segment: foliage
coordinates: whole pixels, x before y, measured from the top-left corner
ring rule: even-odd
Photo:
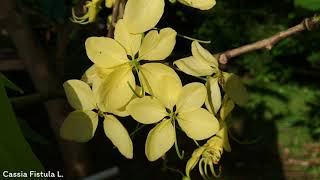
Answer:
[[[28,172],[32,170],[33,171],[39,171],[44,170],[40,162],[37,158],[33,153],[29,145],[23,136],[13,110],[10,103],[5,90],[5,87],[19,92],[23,92],[19,88],[10,81],[2,74],[0,72],[0,102],[1,110],[0,108],[1,120],[2,124],[0,128],[1,134],[0,142],[1,146],[0,153],[1,157],[0,158],[1,161],[0,168],[2,171],[7,170],[7,171],[16,172],[16,170]]]

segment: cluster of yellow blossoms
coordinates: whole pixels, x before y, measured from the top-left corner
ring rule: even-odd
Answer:
[[[130,116],[139,123],[146,124],[155,124],[148,134],[145,145],[145,154],[149,161],[154,161],[162,157],[175,144],[178,155],[182,156],[178,149],[176,134],[177,124],[188,137],[194,140],[202,140],[209,139],[204,145],[195,150],[186,167],[186,177],[190,177],[189,173],[199,161],[200,174],[207,178],[207,166],[214,172],[213,165],[218,163],[224,149],[230,151],[227,129],[225,119],[232,110],[235,103],[241,105],[247,101],[246,90],[237,76],[219,70],[219,64],[214,56],[196,41],[191,42],[191,56],[174,61],[174,65],[180,70],[187,74],[198,77],[206,77],[206,83],[193,82],[183,86],[180,78],[174,70],[161,62],[171,54],[175,46],[177,33],[173,28],[164,28],[160,30],[153,30],[164,12],[165,0],[128,0],[125,7],[123,18],[117,21],[114,34],[114,39],[106,37],[89,37],[85,43],[87,56],[94,64],[84,74],[81,80],[69,80],[64,83],[64,87],[68,101],[75,111],[71,112],[62,125],[60,133],[64,139],[80,142],[86,142],[93,137],[99,121],[99,116],[103,121],[104,133],[118,149],[121,154],[129,159],[133,159],[133,144],[129,134],[126,129],[115,116],[123,117]],[[92,0],[85,5],[86,13],[83,17],[78,17],[73,14],[73,21],[82,24],[94,21],[100,8],[102,0]],[[215,4],[215,0],[177,0],[183,4],[203,10],[212,8]],[[115,0],[105,0],[106,6],[111,7]],[[224,89],[224,97],[222,98],[220,87]]]

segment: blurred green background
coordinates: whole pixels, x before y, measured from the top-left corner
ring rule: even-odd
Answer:
[[[318,28],[310,32],[306,31],[291,37],[275,45],[271,51],[260,50],[231,59],[227,66],[227,71],[235,73],[242,77],[250,93],[250,101],[244,108],[236,107],[232,115],[232,131],[235,138],[231,138],[232,153],[224,153],[222,161],[223,173],[221,179],[290,179],[320,179],[320,70],[320,33]],[[172,4],[167,1],[165,13],[157,27],[161,28],[169,26],[175,29],[178,33],[200,39],[213,41],[205,46],[214,54],[234,48],[265,38],[299,23],[305,18],[320,13],[320,0],[262,0],[258,1],[248,0],[218,0],[216,6],[208,11],[201,11],[184,6],[178,3]],[[75,0],[71,1],[63,0],[18,0],[18,11],[23,14],[40,44],[50,56],[49,63],[54,64],[57,51],[63,47],[60,59],[62,65],[57,71],[61,72],[61,81],[73,78],[80,78],[82,74],[91,64],[85,54],[84,43],[85,39],[90,36],[100,36],[108,34],[105,26],[107,15],[111,13],[111,9],[103,9],[95,23],[84,26],[71,23],[69,19],[72,7],[82,2]],[[91,163],[88,172],[92,174],[115,165],[120,167],[120,175],[114,179],[180,179],[181,177],[177,170],[183,171],[186,160],[179,161],[173,149],[168,153],[166,160],[149,163],[144,156],[144,142],[148,129],[144,130],[134,138],[135,148],[135,159],[131,161],[126,160],[120,156],[105,137],[99,126],[95,138],[89,142],[87,146]],[[49,124],[47,114],[41,102],[32,105],[14,106],[22,130],[34,152],[47,170],[63,170],[63,164],[57,143]],[[3,71],[6,76],[28,94],[33,94],[35,90],[27,73],[23,70]],[[19,57],[14,46],[5,30],[0,27],[0,60]],[[168,58],[169,62],[190,55],[191,41],[179,38],[173,54]],[[185,147],[187,157],[191,155],[193,147],[188,139],[180,142],[181,147]],[[129,130],[133,131],[135,124],[123,119]],[[180,73],[183,82],[190,82],[193,78]],[[66,35],[62,45],[59,40],[61,29]],[[11,99],[21,95],[10,91],[8,93]],[[199,179],[198,173],[195,169],[191,177]]]

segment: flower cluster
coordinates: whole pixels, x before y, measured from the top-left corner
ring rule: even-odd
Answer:
[[[174,61],[176,68],[185,73],[205,80],[205,83],[193,82],[183,85],[180,78],[173,68],[162,63],[172,52],[176,43],[177,32],[169,27],[157,30],[155,27],[162,16],[165,4],[164,0],[128,0],[125,6],[123,18],[118,20],[115,25],[114,38],[104,37],[88,37],[85,43],[87,56],[94,63],[84,74],[81,80],[69,80],[64,83],[64,87],[68,101],[75,111],[71,112],[62,125],[60,131],[61,136],[65,139],[80,142],[87,142],[94,136],[99,120],[103,120],[104,132],[122,155],[129,159],[133,159],[133,144],[129,134],[117,117],[123,117],[130,116],[139,123],[147,125],[155,124],[146,137],[145,152],[148,161],[154,161],[162,157],[174,144],[178,155],[181,159],[184,154],[179,152],[176,134],[178,125],[187,136],[195,141],[209,139],[204,145],[196,149],[188,163],[186,169],[187,178],[195,165],[199,162],[200,173],[206,177],[207,164],[212,170],[214,164],[218,164],[224,148],[226,151],[231,150],[228,141],[227,127],[225,120],[232,110],[235,104],[241,105],[245,104],[247,97],[246,90],[237,76],[220,70],[218,61],[211,53],[200,45],[198,41],[193,41],[191,45],[191,56]],[[93,22],[99,11],[102,0],[91,0],[84,6],[87,13],[80,17],[73,15],[73,21],[82,24]],[[183,4],[203,10],[211,9],[215,4],[215,0],[177,0]],[[113,0],[105,0],[106,7],[111,7],[114,2]],[[205,163],[205,174],[202,170],[202,163]]]

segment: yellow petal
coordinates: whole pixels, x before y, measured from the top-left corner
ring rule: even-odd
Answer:
[[[120,153],[124,156],[129,159],[132,159],[133,157],[133,145],[129,135],[126,129],[120,122],[118,119],[111,115],[110,115],[105,116],[105,117],[103,125],[105,134],[118,149]]]
[[[219,64],[217,60],[209,51],[205,49],[200,45],[198,41],[193,41],[191,47],[192,55],[197,59],[200,61],[209,65],[214,68],[216,73],[217,72],[219,68]]]
[[[202,10],[208,10],[212,8],[216,3],[216,0],[177,0],[181,3],[188,6]]]
[[[145,55],[146,55],[152,51],[152,50],[156,48],[160,41],[160,36],[156,30],[152,30],[147,33],[142,42],[139,52],[139,59],[143,59]]]
[[[174,47],[176,42],[176,38],[177,32],[171,28],[163,28],[165,29],[161,29],[158,38],[159,36],[159,39],[157,43],[153,48],[148,51],[145,51],[146,48],[143,46],[140,52],[141,53],[141,57],[139,54],[139,58],[145,60],[163,60],[167,58],[171,53]],[[147,41],[146,37],[143,41]]]
[[[219,123],[217,119],[205,109],[200,108],[194,111],[179,113],[178,117],[178,121],[179,125],[182,129],[187,135],[189,137],[196,140],[203,140],[208,138],[214,135],[218,132],[219,128]]]
[[[125,49],[116,41],[113,39],[105,37],[90,37],[86,40],[85,44],[87,55],[92,62],[103,68],[110,68],[129,62]]]
[[[218,82],[218,78],[212,78],[212,76],[206,84],[207,88],[209,88],[209,91],[207,92],[210,96],[211,102],[209,102],[209,95],[206,99],[205,104],[207,109],[212,113],[214,112],[216,114],[220,108],[221,104],[221,95],[220,88]],[[213,104],[210,104],[211,103]]]
[[[182,71],[187,74],[194,76],[207,76],[212,74],[216,71],[206,63],[203,62],[191,56],[188,57],[184,58],[174,61],[174,65],[175,65]]]
[[[142,34],[133,34],[129,33],[127,28],[123,21],[123,19],[121,19],[116,23],[114,35],[114,39],[120,43],[125,49],[128,55],[129,55],[132,57],[134,57],[136,53],[137,53],[139,49],[141,44]]]
[[[90,85],[92,88],[93,93],[96,94],[96,91],[101,83],[114,69],[102,68],[101,68],[94,64],[89,68],[86,71],[83,75],[81,79],[83,81]]]
[[[158,159],[166,153],[173,145],[175,141],[175,130],[170,120],[164,120],[161,122],[152,129],[148,134],[145,146],[145,152],[146,156],[149,161],[154,161]]]
[[[194,82],[195,83],[190,83],[186,85],[183,87],[178,99],[177,106],[177,112],[181,113],[195,110],[200,108],[203,104],[207,95],[206,94],[206,89],[204,85],[202,83]]]
[[[220,114],[221,120],[223,120],[224,121],[233,109],[235,104],[234,103],[226,94],[223,99],[222,105],[221,107]]]
[[[160,101],[155,98],[153,98],[149,96],[145,96],[142,98],[137,98],[131,101],[126,108],[130,115],[137,121],[144,124],[152,124],[157,122],[163,119],[167,114],[165,107],[160,102]]]
[[[96,101],[94,97],[93,93],[89,86],[89,85],[82,81],[78,80],[67,80],[63,85],[66,95],[67,99],[69,103],[74,109],[81,110],[91,110],[95,108],[96,106]]]
[[[129,32],[134,34],[146,32],[152,28],[157,24],[161,17],[164,11],[164,8],[165,4],[164,0],[128,0],[126,5],[125,7],[124,16],[124,20],[127,25]]]
[[[142,77],[143,84],[145,89],[148,93],[153,95],[155,90],[158,89],[159,83],[163,76],[169,76],[177,81],[181,86],[182,87],[181,81],[179,77],[175,71],[169,67],[163,64],[159,63],[146,63],[140,67],[140,73]]]
[[[70,113],[65,120],[62,125],[60,129],[60,136],[65,139],[67,140],[79,142],[86,142],[90,140],[93,137],[97,127],[98,123],[98,114],[92,111],[82,111],[78,110]]]
[[[102,83],[99,87],[97,91],[97,95],[98,107],[104,111],[109,112],[111,112],[123,107],[129,102],[133,95],[133,93],[130,88],[129,89],[128,82],[134,89],[135,87],[135,79],[133,74],[129,65],[125,65],[113,71]]]
[[[223,73],[225,85],[224,83],[224,89],[227,95],[237,104],[241,106],[246,104],[248,100],[248,93],[245,86],[244,85],[239,77],[233,74],[229,73]]]
[[[180,80],[178,81],[174,78],[171,76],[164,76],[157,82],[158,84],[158,88],[154,90],[154,96],[159,99],[162,104],[167,108],[171,110],[173,109],[174,105],[176,105],[177,102],[182,89],[181,81]]]

